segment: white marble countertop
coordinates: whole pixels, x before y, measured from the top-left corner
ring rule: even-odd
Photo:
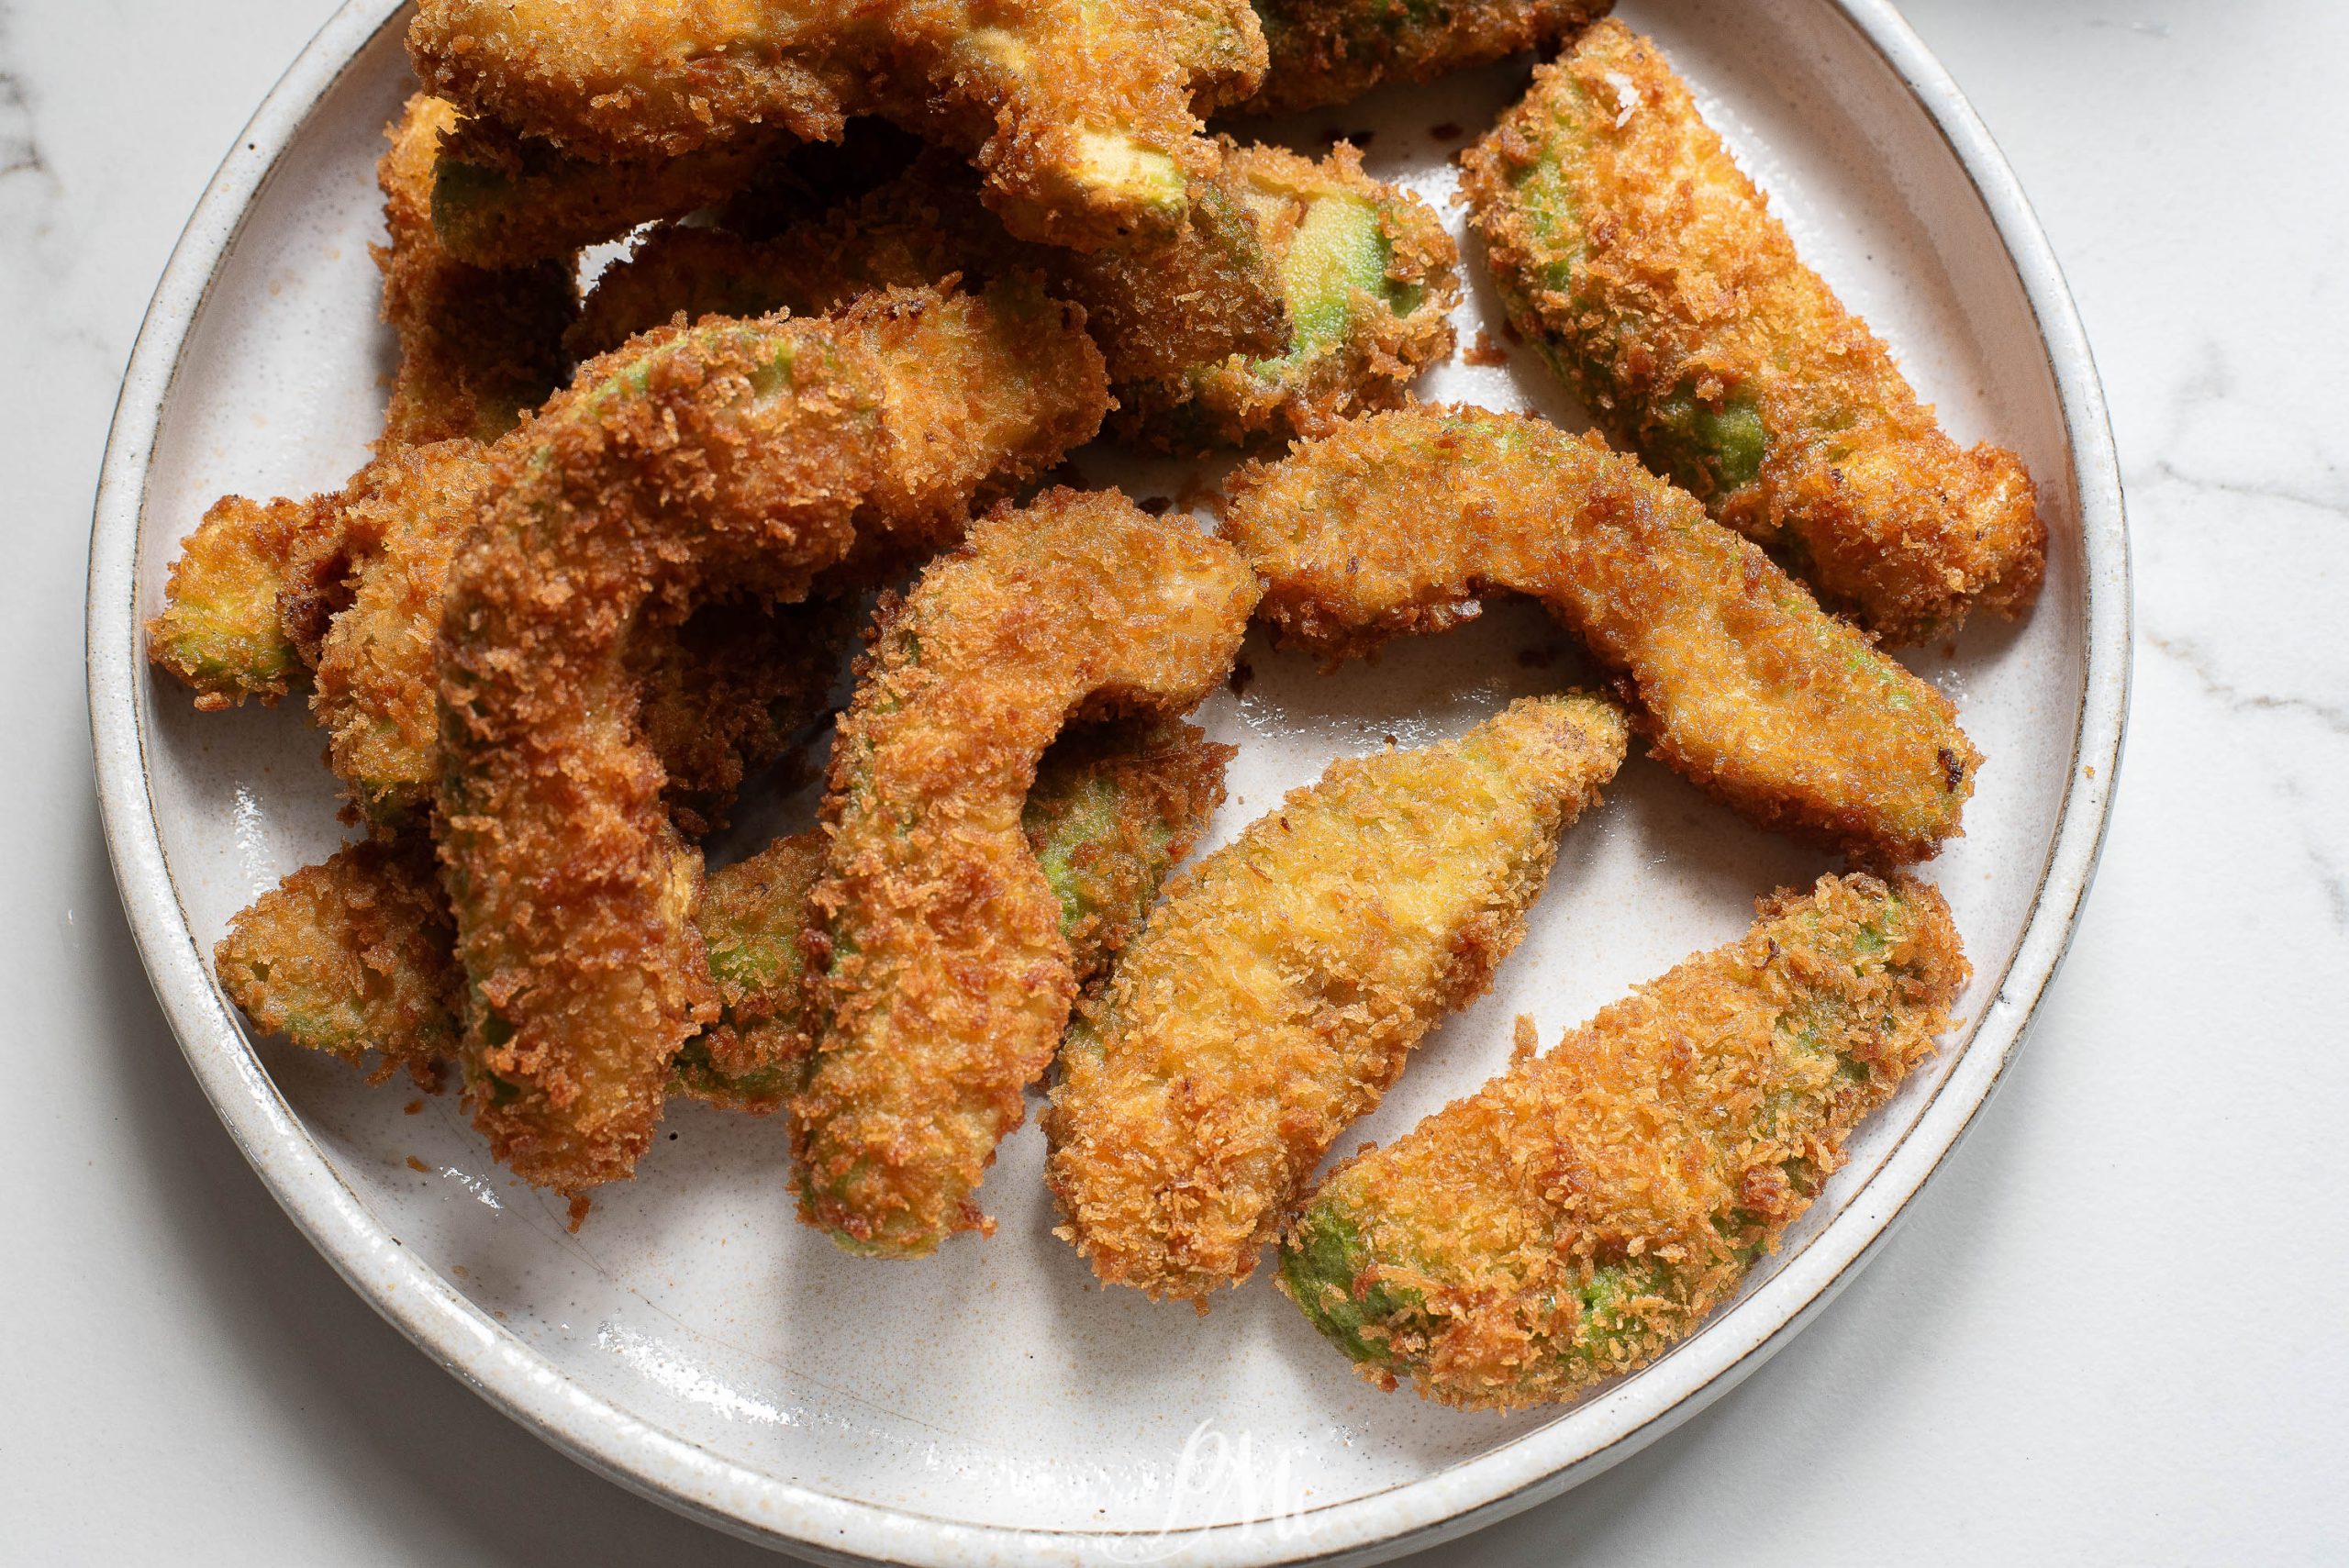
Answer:
[[[1419,1562],[2338,1562],[2349,1559],[2349,429],[2327,390],[2348,350],[2347,9],[2317,0],[1910,0],[1908,8],[2011,157],[2070,274],[2110,392],[2134,531],[2140,639],[2129,751],[2101,878],[2021,1065],[1893,1244],[1815,1328],[1707,1414],[1586,1486]],[[91,495],[118,374],[172,241],[230,138],[333,0],[17,0],[0,6],[0,466],[13,562],[0,584],[0,734],[17,755],[0,949],[17,1008],[0,1225],[0,1562],[589,1563],[775,1561],[623,1493],[515,1429],[397,1337],[311,1251],[239,1157],[181,1064],[127,937],[96,823],[82,680],[82,582]]]

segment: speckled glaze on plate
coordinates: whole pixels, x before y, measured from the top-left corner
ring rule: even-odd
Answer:
[[[350,1283],[424,1350],[520,1422],[623,1485],[743,1536],[823,1557],[945,1564],[1249,1563],[1386,1557],[1468,1529],[1569,1487],[1683,1421],[1786,1342],[1869,1257],[1988,1097],[2060,959],[2094,868],[2118,762],[2128,681],[2129,564],[2117,476],[2095,371],[2062,279],[2013,177],[1960,95],[1890,6],[1876,0],[1633,0],[1621,14],[1662,42],[1814,262],[1887,339],[1960,439],[1994,436],[2031,462],[2054,538],[2044,597],[2020,627],[1982,626],[1911,661],[1952,693],[1988,761],[1961,841],[1927,870],[1951,898],[1977,970],[1960,1030],[1855,1141],[1853,1162],[1731,1306],[1658,1364],[1574,1407],[1503,1416],[1461,1414],[1368,1387],[1261,1277],[1204,1318],[1098,1287],[1052,1229],[1033,1125],[1010,1140],[982,1195],[1001,1229],[914,1265],[847,1259],[789,1218],[781,1125],[676,1108],[637,1181],[603,1193],[584,1230],[492,1164],[451,1098],[426,1101],[248,1032],[212,983],[207,953],[235,908],[336,841],[332,790],[298,706],[202,717],[142,663],[139,636],[180,539],[220,492],[301,495],[340,484],[374,434],[393,348],[376,320],[374,156],[407,83],[394,0],[351,0],[272,93],[205,195],[160,286],[127,375],[95,510],[88,615],[90,697],[102,812],[133,932],[190,1065],[262,1181]],[[1812,878],[1825,862],[1745,827],[1653,763],[1636,760],[1567,842],[1528,939],[1488,996],[1440,1029],[1358,1138],[1387,1139],[1500,1066],[1514,1014],[1531,1013],[1545,1042],[1633,983],[1742,929],[1756,893]],[[1540,616],[1500,606],[1475,626],[1330,676],[1251,639],[1252,683],[1208,706],[1206,723],[1242,748],[1212,844],[1338,756],[1454,733],[1511,696],[1575,679],[1575,659]],[[1451,153],[1522,87],[1516,64],[1241,134],[1370,131],[1368,166],[1445,203]],[[1540,367],[1516,350],[1507,364],[1440,368],[1423,394],[1584,420]],[[1193,473],[1086,452],[1082,471],[1143,494],[1174,494]],[[758,801],[737,844],[805,819],[806,797]],[[1472,258],[1463,344],[1500,317]]]

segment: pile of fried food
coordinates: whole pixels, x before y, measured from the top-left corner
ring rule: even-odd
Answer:
[[[384,311],[402,350],[382,441],[343,490],[306,500],[221,500],[187,540],[150,631],[152,659],[211,709],[307,685],[360,838],[242,912],[216,953],[221,984],[261,1029],[436,1088],[453,1062],[473,1122],[519,1176],[573,1197],[633,1173],[672,1095],[787,1119],[798,1213],[852,1252],[907,1259],[989,1224],[976,1190],[1048,1075],[1049,1179],[1070,1240],[1103,1280],[1200,1306],[1277,1248],[1279,1286],[1372,1379],[1467,1407],[1567,1399],[1658,1356],[1725,1300],[1843,1162],[1846,1136],[1930,1051],[1969,972],[1943,898],[1899,871],[1954,836],[1980,761],[1946,699],[1883,651],[2031,603],[2043,552],[2030,477],[2009,451],[1954,445],[1871,333],[1806,265],[1655,48],[1584,1],[1050,0],[1003,10],[900,0],[847,8],[421,0],[407,42],[422,83],[383,160]],[[1315,1173],[1439,1019],[1481,992],[1520,939],[1567,826],[1596,805],[1636,731],[1665,763],[1759,825],[1847,854],[1852,870],[1765,897],[1743,938],[1683,962],[1537,1054],[1525,1021],[1508,1070],[1392,1144]],[[1522,699],[1452,742],[1345,762],[1186,870],[1232,754],[1182,717],[1229,676],[1250,618],[1333,662],[1460,623],[1496,593],[1533,597],[1586,647],[1611,692]],[[1531,48],[1557,55],[1462,161],[1473,222],[1512,324],[1585,401],[1605,439],[1517,415],[1414,402],[1411,379],[1453,350],[1457,257],[1435,214],[1338,145],[1319,160],[1207,134],[1202,116],[1308,107]],[[852,701],[836,720],[820,826],[713,872],[698,849],[750,780],[828,720],[834,678],[863,621]],[[1031,485],[1097,433],[1177,454],[1248,448],[1211,530],[1108,491]],[[633,239],[580,297],[581,248]]]

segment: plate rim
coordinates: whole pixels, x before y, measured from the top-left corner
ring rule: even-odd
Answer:
[[[211,179],[174,248],[142,322],[118,395],[94,506],[85,623],[87,692],[101,819],[118,890],[147,976],[192,1072],[240,1151],[289,1217],[350,1285],[412,1342],[512,1419],[596,1472],[686,1516],[760,1543],[842,1562],[882,1561],[953,1568],[1001,1562],[1097,1564],[1133,1561],[1133,1531],[1041,1530],[945,1519],[833,1496],[737,1465],[587,1392],[409,1252],[340,1179],[269,1076],[212,979],[164,858],[146,769],[147,714],[135,595],[149,466],[186,341],[254,202],[317,107],[408,0],[345,0],[272,89]],[[1290,1542],[1262,1520],[1197,1527],[1154,1537],[1170,1548],[1148,1559],[1224,1566],[1368,1560],[1427,1547],[1562,1493],[1661,1437],[1739,1383],[1804,1328],[1876,1254],[2003,1080],[2074,935],[2104,844],[2126,728],[2132,651],[2132,570],[2119,466],[2098,371],[2063,272],[2014,172],[1951,77],[1888,0],[1819,0],[1875,50],[1936,128],[1991,221],[2030,306],[2063,417],[2081,537],[2086,663],[2065,789],[2037,891],[2012,960],[1965,1054],[1874,1175],[1775,1275],[1655,1364],[1553,1423],[1433,1474],[1311,1511],[1309,1538]]]

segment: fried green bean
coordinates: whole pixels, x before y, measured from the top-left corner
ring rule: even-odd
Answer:
[[[1528,50],[1548,50],[1611,8],[1612,0],[1252,0],[1270,55],[1263,85],[1241,108],[1249,113],[1280,114],[1342,103],[1386,83],[1420,83],[1456,70],[1486,64]]]
[[[1431,406],[1360,419],[1272,464],[1254,464],[1234,476],[1224,530],[1269,582],[1262,611],[1288,639],[1333,659],[1364,653],[1397,633],[1439,631],[1476,615],[1485,592],[1519,592],[1541,600],[1616,678],[1659,758],[1760,824],[1860,856],[1902,861],[1928,858],[1956,833],[1980,757],[1959,728],[1949,700],[1831,616],[1748,540],[1708,518],[1694,499],[1604,447],[1529,417]]]
[[[1070,715],[1083,708],[1170,713],[1197,703],[1230,670],[1258,588],[1238,554],[1180,518],[1152,519],[1119,495],[1053,489],[1023,509],[996,511],[887,611],[852,709],[838,730],[824,811],[830,857],[813,900],[825,923],[818,1043],[809,1086],[792,1102],[801,1214],[846,1248],[882,1256],[920,1256],[955,1231],[989,1227],[973,1197],[1001,1139],[1023,1118],[1022,1090],[1048,1066],[1077,988],[1058,895],[1020,817],[1041,755]]]
[[[1789,238],[1653,45],[1612,20],[1594,27],[1564,59],[1538,72],[1531,93],[1463,160],[1475,221],[1512,321],[1574,386],[1608,433],[1703,500],[1713,516],[1768,547],[1820,594],[1891,642],[1911,642],[1955,627],[1976,606],[2010,617],[2029,606],[2043,576],[2045,534],[2028,473],[2012,451],[1987,443],[1961,450],[1920,401],[1881,341],[1798,256]]]
[[[1407,1377],[1422,1396],[1456,1407],[1502,1409],[1565,1399],[1647,1363],[1693,1331],[1799,1218],[1846,1159],[1845,1140],[1928,1053],[1969,973],[1944,902],[1916,882],[1851,875],[1762,901],[1758,920],[1740,941],[1692,958],[1533,1056],[1531,1023],[1520,1019],[1520,1050],[1507,1073],[1427,1118],[1401,1140],[1341,1164],[1306,1202],[1282,1246],[1280,1285],[1369,1380],[1389,1388]]]
[[[1096,430],[1107,402],[1098,355],[1068,310],[1010,284],[976,296],[895,292],[826,320],[717,321],[649,335],[587,366],[499,457],[482,511],[450,566],[440,639],[440,840],[468,983],[464,1068],[470,1109],[497,1156],[531,1182],[575,1193],[629,1173],[650,1140],[674,1052],[718,1008],[702,945],[688,918],[700,865],[660,800],[661,767],[639,732],[629,655],[640,621],[658,625],[718,592],[791,601],[870,531],[927,540],[953,535],[974,496],[1045,467]]]
[[[1560,833],[1596,798],[1624,756],[1626,725],[1611,704],[1581,696],[1524,699],[1451,743],[1340,762],[1175,883],[1109,984],[1069,1028],[1045,1127],[1052,1145],[1048,1179],[1068,1221],[1064,1233],[1104,1281],[1203,1305],[1214,1289],[1245,1280],[1319,1162],[1349,1124],[1375,1106],[1427,1030],[1482,992],[1524,933],[1524,917],[1553,864]]]

